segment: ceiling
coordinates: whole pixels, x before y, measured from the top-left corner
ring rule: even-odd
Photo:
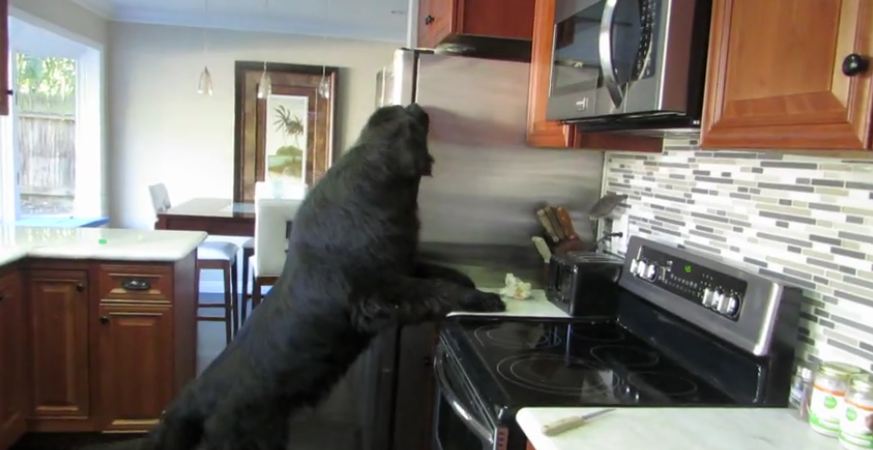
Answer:
[[[109,19],[120,21],[242,30],[341,37],[402,43],[406,38],[408,0],[72,0],[77,3]]]

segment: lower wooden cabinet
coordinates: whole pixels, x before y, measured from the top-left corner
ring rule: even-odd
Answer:
[[[24,433],[26,426],[25,419],[27,411],[27,390],[21,388],[27,381],[26,364],[26,347],[21,344],[26,342],[25,336],[24,315],[20,277],[16,271],[0,271],[0,448],[7,448]]]
[[[167,358],[168,349],[173,347],[172,307],[166,306],[129,305],[119,304],[101,304],[98,313],[98,329],[96,333],[99,361],[98,371],[100,407],[104,429],[114,431],[141,430],[155,425],[163,410],[172,399],[175,392],[173,384],[173,361]]]
[[[31,417],[50,422],[57,420],[70,425],[73,430],[88,419],[90,412],[88,318],[88,275],[86,270],[32,270],[27,273],[30,353],[32,407],[30,412]]]
[[[162,412],[195,374],[196,360],[196,283],[195,254],[174,262],[123,263],[100,261],[29,259],[0,268],[0,450],[8,449],[24,432],[118,432],[147,431],[157,422]]]

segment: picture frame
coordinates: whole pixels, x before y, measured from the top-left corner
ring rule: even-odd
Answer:
[[[307,190],[320,179],[333,163],[337,155],[334,146],[335,138],[338,67],[303,65],[266,62],[266,71],[272,86],[265,98],[258,98],[259,85],[265,70],[265,62],[237,61],[235,65],[235,107],[234,202],[255,202],[255,182],[264,181],[280,184],[304,185]]]

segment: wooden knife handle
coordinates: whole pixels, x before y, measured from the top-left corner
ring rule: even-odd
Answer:
[[[575,231],[571,218],[566,208],[562,207],[556,207],[556,213],[558,220],[567,239],[578,239],[578,235]]]
[[[555,234],[560,242],[567,238],[563,231],[560,221],[558,219],[555,207],[551,206],[545,207],[546,215],[549,219],[555,232]]]
[[[544,208],[537,211],[537,215],[538,219],[546,232],[548,238],[554,243],[558,243],[559,239],[555,232],[549,219],[546,214],[545,208]]]
[[[578,427],[582,425],[587,421],[583,416],[572,416],[566,418],[560,419],[542,426],[542,431],[545,436],[553,436]]]

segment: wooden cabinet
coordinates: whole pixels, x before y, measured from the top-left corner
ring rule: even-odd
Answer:
[[[37,419],[79,422],[88,419],[90,412],[90,398],[89,373],[87,272],[83,270],[33,270],[27,275],[28,293],[30,357],[32,406],[31,415]]]
[[[848,67],[845,74],[843,66],[849,56],[855,54],[868,62],[873,52],[873,2],[862,0],[783,0],[778,2],[729,0],[714,0],[702,128],[702,146],[707,148],[844,149],[871,149],[871,111],[873,107],[873,70]]]
[[[9,0],[0,0],[0,115],[8,115],[10,106],[9,84],[9,33],[8,6]]]
[[[464,37],[477,38],[497,38],[511,40],[530,41],[533,15],[533,0],[419,0],[418,31],[418,47],[433,48],[444,42],[464,41]]]
[[[167,353],[173,347],[172,309],[167,306],[132,305],[123,303],[102,302],[98,310],[97,344],[99,357],[98,378],[101,403],[100,407],[104,429],[114,431],[147,429],[156,424],[162,411],[171,401],[175,391],[173,381],[173,361],[167,358]]]
[[[20,278],[16,271],[0,269],[0,448],[7,448],[24,433],[26,426],[25,420],[27,405],[27,390],[22,388],[27,381],[26,362],[26,346],[23,307]]]
[[[555,0],[535,0],[535,6],[533,26],[527,120],[527,141],[530,146],[548,148],[581,148],[614,150],[661,151],[663,139],[610,133],[583,133],[575,126],[547,120],[546,114],[550,83],[554,33]]]
[[[8,448],[24,431],[49,432],[127,432],[148,430],[157,422],[163,410],[195,375],[196,357],[196,285],[195,256],[193,252],[177,262],[114,263],[110,262],[30,259],[20,262],[16,268],[0,267],[0,449]]]

